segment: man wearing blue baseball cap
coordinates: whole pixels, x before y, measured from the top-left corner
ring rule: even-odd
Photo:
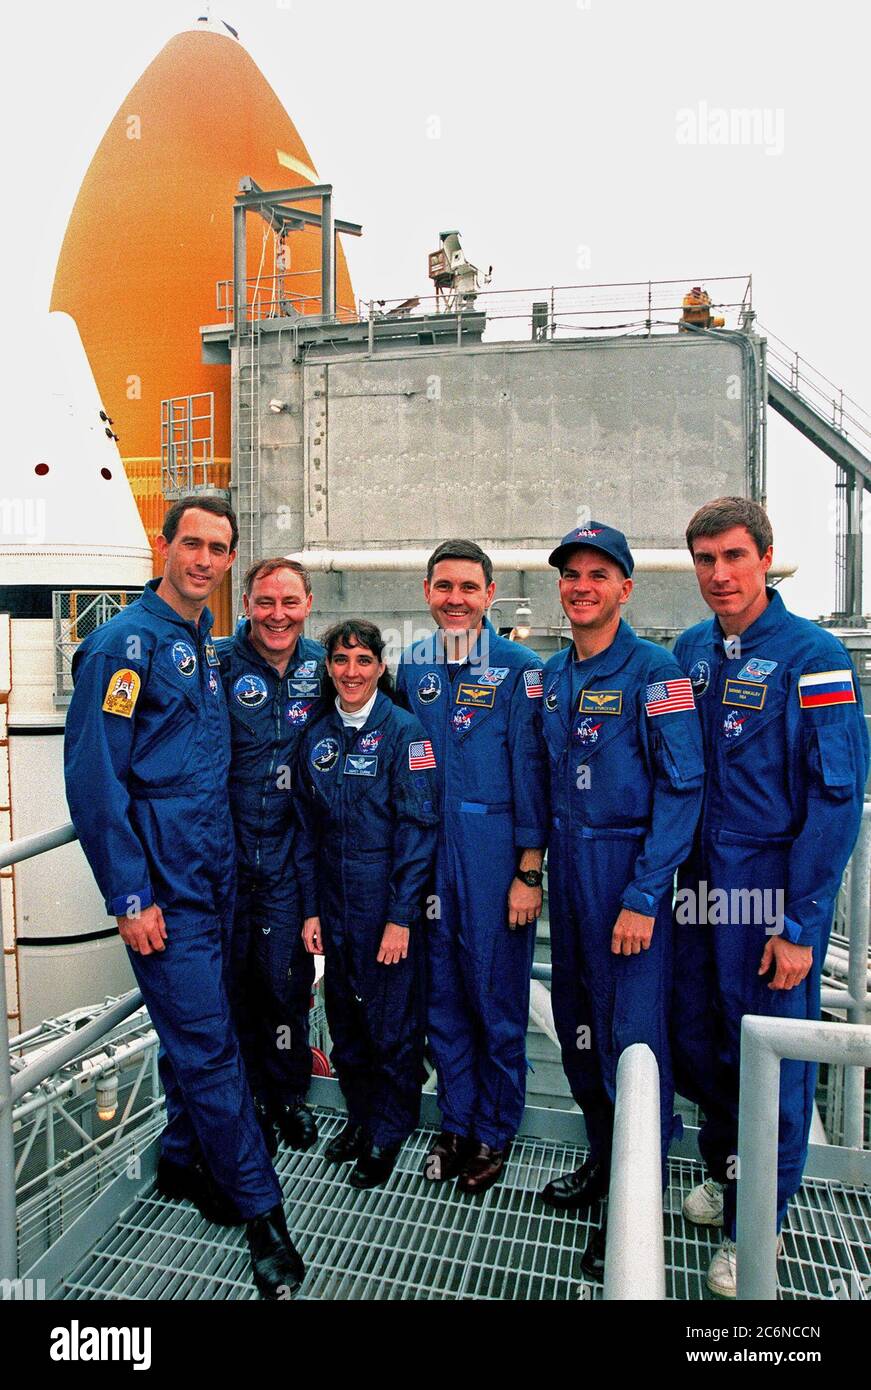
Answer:
[[[689,851],[701,803],[703,779],[702,742],[691,685],[667,650],[637,637],[620,615],[633,590],[633,559],[624,533],[594,520],[568,533],[548,558],[559,571],[559,597],[571,627],[573,643],[550,659],[544,669],[543,731],[550,763],[552,818],[548,847],[553,1010],[566,1075],[586,1122],[590,1153],[582,1167],[547,1184],[540,1195],[546,1204],[562,1209],[586,1209],[608,1192],[617,1064],[622,1051],[632,1043],[647,1042],[657,1059],[660,1073],[663,1173],[673,1129],[673,1091],[667,1035],[667,984],[670,961],[672,885],[675,871]],[[604,1223],[583,1254],[582,1267],[591,1277],[601,1279],[604,1266]]]

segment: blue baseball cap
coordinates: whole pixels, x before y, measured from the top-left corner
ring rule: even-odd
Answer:
[[[577,528],[566,535],[549,556],[549,564],[561,571],[569,554],[581,545],[602,551],[615,561],[621,568],[627,577],[631,577],[634,567],[634,561],[625,535],[617,529],[596,521],[591,521],[585,526]]]

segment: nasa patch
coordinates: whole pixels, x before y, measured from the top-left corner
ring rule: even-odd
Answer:
[[[430,704],[439,698],[442,690],[441,679],[437,672],[429,671],[419,679],[417,690],[417,699],[424,704]]]
[[[465,732],[471,727],[475,711],[461,707],[454,709],[451,719],[451,723],[454,730],[459,733]]]
[[[195,674],[197,667],[197,658],[194,649],[189,643],[179,640],[174,643],[171,650],[171,656],[174,665],[181,675],[189,678]]]
[[[383,738],[383,731],[377,730],[373,730],[363,735],[359,738],[357,746],[359,752],[364,753],[372,753],[377,751]]]
[[[265,680],[256,673],[246,673],[239,677],[234,684],[233,695],[238,704],[244,708],[255,709],[263,705],[268,698],[268,690]]]
[[[343,769],[345,775],[363,776],[374,778],[377,773],[379,757],[375,755],[346,754]]]
[[[735,710],[731,710],[726,716],[723,723],[723,732],[725,737],[729,739],[734,739],[739,737],[743,731],[743,727],[748,716],[747,715],[739,716]]]
[[[578,721],[574,730],[574,737],[583,743],[589,745],[593,744],[598,741],[601,722],[594,724],[592,716],[586,716]]]
[[[297,700],[288,705],[286,712],[286,717],[289,722],[296,727],[302,726],[307,720],[314,706],[313,700],[308,702]]]
[[[336,740],[332,738],[323,738],[312,748],[310,760],[313,767],[319,772],[323,773],[331,770],[339,760],[339,746]]]
[[[210,691],[213,695],[217,695],[219,690],[219,682],[214,670],[210,670],[208,681]]]

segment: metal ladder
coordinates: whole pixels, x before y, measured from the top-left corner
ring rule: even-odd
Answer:
[[[234,588],[236,592],[247,570],[259,556],[261,536],[260,495],[260,402],[261,370],[260,357],[261,325],[252,306],[252,316],[239,332],[240,348],[237,392],[236,445],[236,506],[239,529],[238,557],[234,572],[236,577]]]

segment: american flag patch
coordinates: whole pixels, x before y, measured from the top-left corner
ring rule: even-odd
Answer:
[[[425,740],[413,742],[409,745],[409,770],[418,770],[437,767],[436,761],[431,741]]]
[[[543,697],[543,670],[526,670],[524,673],[524,681],[526,689],[526,694],[529,699]]]
[[[657,716],[667,713],[695,709],[695,704],[691,682],[688,678],[683,678],[654,683],[647,686],[645,710],[649,717]]]
[[[797,683],[801,708],[814,708],[845,703],[856,703],[851,669],[832,671],[802,675]]]

